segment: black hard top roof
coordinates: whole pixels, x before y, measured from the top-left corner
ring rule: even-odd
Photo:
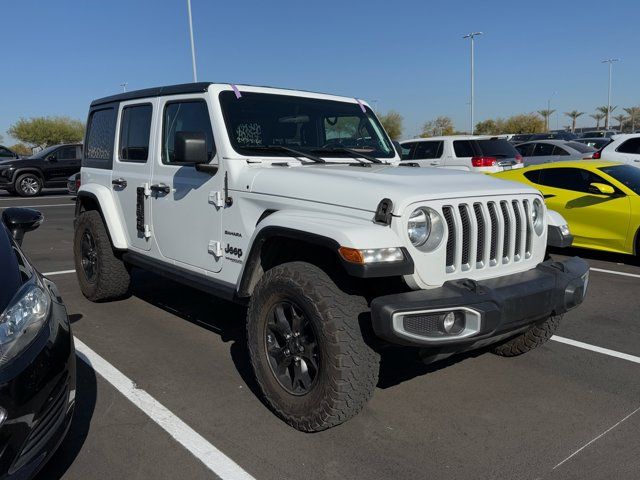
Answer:
[[[120,94],[109,96],[94,100],[91,104],[92,107],[98,105],[141,98],[153,97],[170,95],[207,92],[208,87],[214,82],[200,82],[196,83],[190,83],[150,88],[132,91]]]

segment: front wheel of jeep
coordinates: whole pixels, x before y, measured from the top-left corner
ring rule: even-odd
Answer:
[[[548,341],[558,329],[562,315],[552,315],[545,320],[529,327],[526,331],[511,339],[493,348],[492,352],[497,355],[507,357],[514,357],[528,352],[540,346]]]
[[[249,354],[257,382],[267,403],[278,416],[298,430],[309,432],[320,431],[342,423],[359,413],[372,395],[378,380],[379,368],[379,355],[367,345],[360,327],[360,316],[368,316],[368,305],[363,297],[344,293],[323,270],[306,262],[292,262],[276,266],[264,274],[254,291],[249,305],[247,323],[247,338]]]
[[[128,293],[130,285],[130,274],[125,264],[114,252],[106,229],[99,211],[92,210],[81,213],[77,219],[74,238],[74,257],[77,276],[81,290],[85,297],[94,302],[106,301],[121,298]]]

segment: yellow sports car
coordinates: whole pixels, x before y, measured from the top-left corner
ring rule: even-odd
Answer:
[[[526,183],[541,191],[549,208],[558,212],[567,220],[571,232],[574,237],[573,246],[640,256],[640,168],[628,164],[597,160],[580,160],[550,163],[494,174],[499,178]]]

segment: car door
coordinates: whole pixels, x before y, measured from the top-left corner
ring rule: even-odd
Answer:
[[[412,162],[417,163],[422,167],[438,167],[442,165],[443,145],[444,141],[437,141],[421,141],[416,143],[414,150]]]
[[[125,225],[131,248],[146,251],[151,249],[150,204],[150,186],[152,165],[151,154],[155,149],[155,138],[151,132],[155,131],[154,111],[157,107],[157,99],[140,101],[124,102],[120,104],[116,129],[118,133],[116,142],[117,146],[111,180],[111,187],[118,207],[120,211],[120,218],[124,219]]]
[[[178,266],[205,274],[218,272],[222,269],[221,214],[223,206],[216,201],[224,190],[224,171],[220,170],[214,175],[196,170],[195,165],[176,161],[175,139],[178,132],[196,133],[205,135],[208,155],[211,163],[218,163],[211,122],[211,113],[203,95],[195,96],[164,97],[159,100],[159,110],[162,115],[159,136],[160,148],[156,150],[151,183],[152,195],[151,202],[152,228],[159,255],[165,259],[171,259]]]
[[[571,232],[574,236],[574,244],[578,246],[595,246],[620,250],[624,248],[629,226],[630,214],[630,207],[629,198],[617,188],[614,196],[591,193],[590,184],[596,182],[614,186],[602,177],[586,169],[563,167],[561,168],[545,168],[539,170],[539,177],[534,181],[539,184],[548,208],[559,212],[568,222]]]
[[[81,157],[81,147],[77,145],[70,145],[59,148],[56,152],[57,165],[59,169],[61,178],[60,179],[66,181],[68,177],[80,171]]]
[[[613,159],[626,162],[640,168],[640,137],[636,137],[628,139],[615,149],[615,157]],[[606,156],[607,150],[606,148],[603,152],[603,159],[610,159]]]

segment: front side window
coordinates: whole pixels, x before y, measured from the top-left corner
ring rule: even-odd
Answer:
[[[569,155],[569,152],[562,148],[558,146],[555,146],[553,150],[553,155],[558,156],[562,156]]]
[[[521,155],[524,157],[530,156],[532,152],[532,150],[535,144],[522,144],[524,145],[519,145],[514,148],[519,152],[520,156]]]
[[[325,157],[345,157],[341,148],[351,149],[380,158],[393,158],[396,150],[370,108],[354,103],[286,95],[247,92],[243,92],[239,98],[231,91],[224,91],[219,96],[229,138],[234,149],[240,154],[251,155],[259,151],[264,156],[290,156],[291,154],[277,147],[286,147]],[[266,153],[265,147],[275,147]]]
[[[121,121],[119,150],[120,154],[120,160],[124,161],[139,162],[143,163],[147,161],[148,157],[152,112],[152,106],[149,104],[124,107],[122,111]]]
[[[558,188],[586,193],[590,193],[590,183],[602,183],[608,185],[611,184],[601,177],[587,170],[576,168],[550,168],[550,169],[540,169],[540,176],[537,183],[554,188]]]
[[[442,156],[443,146],[443,141],[426,141],[417,143],[415,148],[414,159],[430,159],[439,158]]]
[[[215,152],[215,147],[213,134],[207,105],[204,100],[195,100],[191,101],[170,102],[165,106],[163,118],[162,153],[162,159],[163,163],[175,163],[175,143],[176,133],[181,132],[198,133],[204,133],[206,138],[206,146],[209,160],[213,159]]]
[[[69,146],[60,148],[55,152],[55,156],[57,160],[72,160],[77,158],[76,153],[76,146]]]
[[[634,138],[628,140],[623,143],[618,147],[617,152],[623,153],[636,154],[640,154],[640,137]]]
[[[107,108],[96,110],[91,113],[87,128],[88,128],[86,143],[86,153],[85,158],[93,160],[102,160],[107,161],[112,159],[114,142],[115,122],[115,112],[114,108]]]
[[[552,144],[544,143],[537,143],[533,151],[533,155],[531,156],[549,156],[553,154],[553,151],[554,147]]]

